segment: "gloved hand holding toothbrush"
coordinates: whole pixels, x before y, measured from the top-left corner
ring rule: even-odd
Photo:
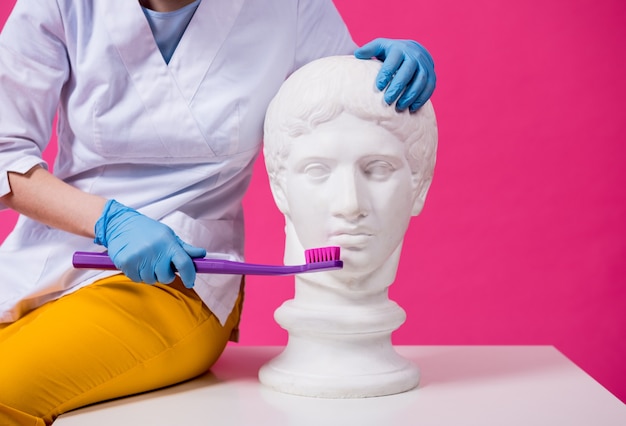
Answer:
[[[171,283],[175,278],[175,270],[179,274],[186,288],[191,288],[195,284],[196,272],[192,258],[206,256],[206,249],[192,246],[182,241],[171,228],[136,211],[114,200],[108,200],[101,216],[95,224],[95,242],[106,247],[109,255],[117,268],[133,281],[151,284],[158,282],[166,284]]]

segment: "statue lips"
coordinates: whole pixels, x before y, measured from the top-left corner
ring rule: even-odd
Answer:
[[[361,249],[366,247],[371,241],[374,236],[374,232],[368,228],[362,227],[353,227],[349,228],[344,228],[333,231],[330,235],[329,242],[339,246],[343,249]]]

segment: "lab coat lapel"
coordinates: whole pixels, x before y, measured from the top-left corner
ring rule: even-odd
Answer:
[[[170,70],[175,77],[180,89],[187,99],[192,99],[208,72],[217,54],[224,43],[240,11],[245,0],[216,1],[208,0],[202,0],[173,55],[169,64]]]
[[[214,153],[208,144],[189,109],[190,98],[183,95],[162,56],[157,46],[148,23],[138,2],[131,0],[106,0],[98,2],[112,41],[117,49],[142,102],[156,132],[168,147],[169,156],[188,156],[191,149],[198,156],[214,157]],[[167,143],[170,141],[177,141],[177,143]],[[212,3],[206,0],[202,3]],[[181,135],[186,135],[181,140]]]

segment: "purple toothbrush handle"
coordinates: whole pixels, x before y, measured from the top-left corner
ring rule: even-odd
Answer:
[[[283,266],[273,265],[253,264],[217,259],[195,258],[193,261],[198,273],[224,274],[247,275],[269,275],[273,276],[282,275],[291,275],[310,272],[339,269],[343,268],[343,262],[339,260],[307,263],[303,265],[289,265]],[[107,253],[85,252],[74,252],[72,263],[75,268],[98,269],[116,270],[117,269]]]
[[[82,252],[78,251],[80,252],[75,252],[72,259],[72,263],[75,268],[90,269],[99,269],[116,270],[117,268],[107,253],[91,252]]]

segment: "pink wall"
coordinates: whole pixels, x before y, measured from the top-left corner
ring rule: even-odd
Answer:
[[[623,102],[626,97],[626,56],[622,53],[626,35],[626,7],[621,0],[531,0],[524,2],[439,0],[414,2],[406,0],[335,0],[358,43],[378,36],[414,38],[424,43],[435,56],[439,86],[433,99],[440,127],[440,147],[435,179],[424,213],[413,221],[407,237],[397,280],[390,295],[407,310],[408,320],[394,335],[396,344],[531,344],[554,345],[616,395],[626,402],[626,124]],[[287,335],[272,320],[273,309],[292,295],[291,279],[249,277],[241,344],[284,344]],[[249,261],[282,262],[282,218],[273,207],[261,161],[246,201]],[[1,212],[0,240],[7,234],[14,220],[13,214]],[[2,23],[14,0],[5,0],[0,7]]]

